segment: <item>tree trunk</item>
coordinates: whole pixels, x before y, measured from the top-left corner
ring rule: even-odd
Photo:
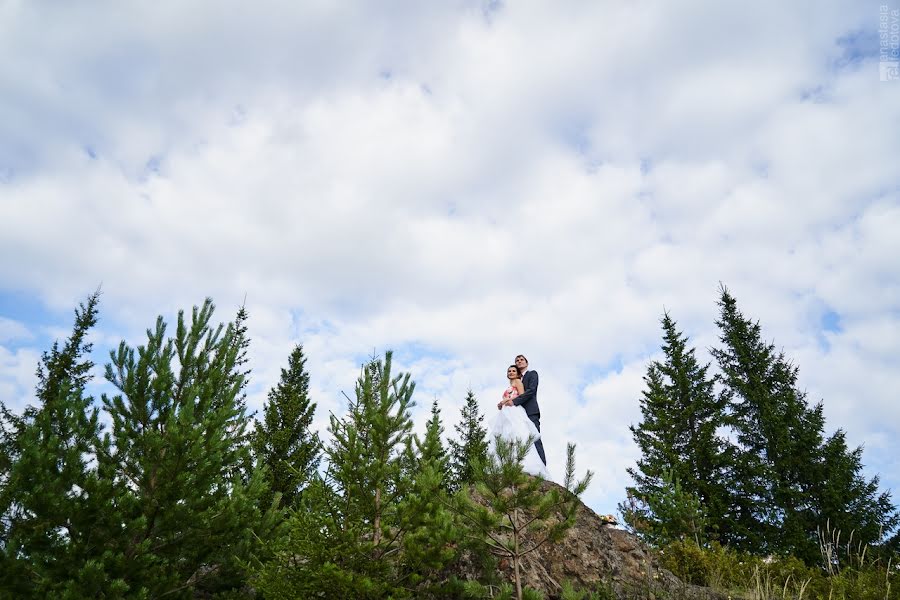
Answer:
[[[373,543],[377,547],[381,540],[381,487],[377,486],[375,493],[375,516],[374,520]]]
[[[517,510],[516,508],[513,513],[514,520],[513,523],[514,551],[513,561],[514,567],[514,573],[516,588],[516,596],[517,600],[523,600],[520,572],[519,536]]]

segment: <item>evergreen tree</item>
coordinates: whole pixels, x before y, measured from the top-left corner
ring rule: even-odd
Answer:
[[[282,369],[280,381],[268,394],[268,401],[264,406],[264,416],[262,422],[258,422],[252,437],[253,449],[258,461],[267,467],[267,478],[272,492],[281,494],[280,507],[296,507],[303,487],[317,470],[321,457],[321,443],[318,433],[311,429],[316,406],[309,398],[309,375],[305,369],[306,359],[301,345],[297,345],[290,354],[287,369]]]
[[[850,450],[846,444],[846,436],[843,430],[839,429],[825,440],[816,463],[809,492],[814,501],[814,512],[810,519],[810,526],[822,532],[827,528],[841,532],[846,537],[852,534],[857,543],[872,546],[882,546],[887,538],[900,522],[900,515],[892,502],[890,492],[879,492],[879,476],[867,480],[862,474],[862,446]]]
[[[5,405],[0,398],[0,502],[7,494],[10,472],[14,461],[16,440],[13,431],[13,425],[16,421],[16,417]],[[7,516],[4,509],[4,505],[0,503],[0,545],[7,540],[8,528]]]
[[[246,390],[249,383],[250,370],[247,366],[249,362],[248,356],[250,343],[248,333],[247,320],[249,316],[246,308],[243,304],[238,311],[232,326],[233,336],[231,343],[236,354],[234,367],[231,371],[229,385],[235,385],[239,388],[234,400],[235,409],[246,413]],[[244,484],[248,483],[254,472],[255,468],[252,452],[242,454],[243,460],[234,466],[234,470],[243,480]],[[238,439],[240,445],[252,443],[252,432],[247,432],[243,422],[239,423],[235,421],[232,427],[240,427],[242,432]]]
[[[246,307],[242,305],[239,309],[232,327],[233,331],[232,343],[235,354],[234,365],[230,373],[230,384],[237,385],[239,392],[233,401],[238,410],[246,410],[246,389],[249,382],[250,370],[245,368],[249,361],[248,354],[250,341],[247,334],[248,328],[246,323],[249,316]]]
[[[399,563],[403,536],[412,524],[401,504],[412,485],[403,466],[404,447],[409,448],[412,425],[410,412],[415,385],[408,374],[392,375],[392,352],[387,352],[383,360],[374,359],[363,367],[346,415],[341,418],[332,415],[329,430],[333,439],[326,449],[327,467],[325,481],[315,481],[302,503],[305,509],[296,511],[287,524],[287,535],[277,542],[275,558],[259,570],[255,585],[268,597],[300,597],[310,592],[312,583],[337,597],[377,598],[403,594]]]
[[[451,475],[450,463],[447,451],[444,447],[442,440],[444,429],[441,418],[441,412],[437,398],[432,403],[430,419],[426,423],[426,432],[424,437],[421,441],[415,436],[418,453],[418,464],[420,469],[432,464],[443,481],[443,485],[448,487]]]
[[[640,402],[642,421],[629,427],[641,453],[636,468],[627,469],[636,484],[627,488],[629,501],[619,506],[626,523],[647,538],[661,544],[688,536],[699,542],[707,533],[698,527],[706,521],[727,540],[730,532],[724,517],[730,502],[729,493],[723,482],[730,450],[717,431],[726,423],[725,403],[714,391],[715,380],[708,375],[709,365],[700,365],[695,356],[695,349],[687,347],[687,338],[677,330],[675,321],[665,312],[662,319],[664,360],[651,362],[644,380],[646,385]],[[674,510],[682,516],[674,519]],[[684,524],[681,530],[676,523]]]
[[[739,451],[735,464],[733,484],[741,500],[736,518],[738,535],[743,531],[744,539],[737,538],[749,550],[759,553],[790,552],[810,561],[815,555],[814,524],[809,521],[815,511],[809,494],[813,469],[823,442],[824,419],[821,404],[810,409],[796,385],[798,371],[774,345],[763,341],[760,324],[742,316],[734,299],[723,285],[720,290],[720,317],[717,322],[723,347],[711,350],[722,372],[725,397],[730,403]]]
[[[679,480],[670,472],[664,473],[658,484],[654,486],[651,493],[642,494],[639,498],[634,488],[627,488],[627,502],[619,504],[619,509],[622,513],[629,528],[650,543],[662,548],[674,541],[689,540],[699,545],[705,541],[708,525],[707,511],[697,494],[684,489]]]
[[[0,597],[20,598],[81,597],[122,594],[128,587],[114,572],[116,557],[102,546],[112,527],[111,490],[91,465],[91,458],[99,443],[101,431],[97,410],[84,392],[93,364],[87,357],[92,349],[86,335],[96,322],[99,295],[96,291],[77,311],[72,333],[61,349],[57,342],[43,356],[37,370],[37,405],[27,407],[22,416],[15,416],[5,410],[4,475],[0,492]]]
[[[521,600],[523,596],[521,571],[524,557],[545,544],[558,542],[574,523],[579,497],[587,488],[594,474],[589,470],[581,481],[575,481],[574,444],[568,444],[564,489],[523,472],[522,463],[534,439],[508,441],[497,436],[492,451],[477,473],[475,491],[478,499],[466,488],[461,489],[454,498],[455,509],[468,525],[468,535],[477,537],[496,556],[508,559],[513,566],[516,598]]]
[[[400,480],[400,448],[411,432],[412,424],[409,410],[414,406],[412,397],[415,387],[408,374],[392,375],[392,352],[388,351],[383,360],[372,360],[364,369],[357,383],[355,401],[351,401],[348,415],[343,419],[331,418],[330,432],[334,439],[327,451],[329,462],[328,475],[338,490],[371,527],[371,539],[377,556],[390,549],[391,539],[385,535],[384,525],[402,488]]]
[[[475,484],[476,465],[486,460],[488,446],[486,429],[482,424],[484,417],[480,412],[476,398],[473,392],[469,389],[462,409],[460,422],[455,425],[455,429],[459,438],[458,440],[450,440],[451,489],[456,490],[467,485]]]
[[[242,397],[244,382],[240,359],[244,343],[234,324],[211,326],[214,305],[208,298],[201,308],[195,307],[189,320],[179,311],[175,335],[169,339],[165,322],[159,316],[155,328],[147,331],[147,344],[134,349],[121,342],[106,368],[106,378],[118,389],[119,394],[101,399],[112,421],[112,430],[97,458],[100,472],[115,482],[122,529],[116,543],[128,564],[127,581],[137,595],[189,597],[198,589],[211,590],[241,585],[237,562],[248,554],[256,537],[251,532],[255,527],[265,532],[272,524],[269,514],[259,508],[267,487],[258,472],[246,478],[242,470],[250,461],[245,432],[246,420]]]
[[[401,543],[401,555],[400,578],[405,588],[416,597],[426,595],[433,596],[446,586],[446,582],[439,580],[436,575],[455,558],[462,533],[458,521],[448,507],[449,465],[447,454],[441,440],[443,429],[438,401],[434,399],[431,410],[431,418],[427,421],[424,439],[413,436],[417,450],[414,459],[415,468],[409,488],[400,501],[399,512],[400,527],[404,532]]]
[[[818,561],[817,530],[831,518],[874,535],[863,542],[877,542],[881,535],[872,533],[878,524],[892,527],[897,524],[897,514],[887,494],[877,495],[877,479],[867,482],[861,476],[861,448],[848,453],[841,432],[825,441],[823,408],[821,402],[810,408],[805,393],[797,388],[798,368],[771,344],[763,341],[760,324],[742,316],[733,297],[723,285],[720,290],[718,325],[722,347],[711,350],[722,372],[723,396],[729,401],[739,450],[729,480],[735,490],[734,515],[736,546],[758,553],[791,553],[810,563]],[[847,517],[852,512],[859,517]]]

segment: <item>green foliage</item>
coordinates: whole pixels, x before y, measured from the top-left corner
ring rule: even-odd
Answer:
[[[309,398],[309,375],[305,370],[306,359],[301,345],[297,345],[290,354],[287,369],[282,369],[279,383],[268,393],[268,401],[263,407],[264,416],[262,421],[258,422],[252,436],[252,447],[257,461],[266,467],[266,479],[273,494],[280,494],[280,507],[296,507],[303,488],[316,472],[321,458],[321,443],[318,433],[311,429],[316,406]]]
[[[456,557],[455,542],[460,536],[454,515],[447,510],[446,482],[447,458],[440,440],[441,431],[440,412],[436,403],[423,440],[412,435],[410,411],[415,386],[408,374],[392,375],[392,352],[387,352],[383,360],[373,360],[364,366],[346,414],[341,418],[331,415],[330,432],[333,438],[326,450],[326,478],[315,480],[303,494],[301,508],[291,513],[282,536],[276,543],[274,559],[259,565],[254,585],[269,598],[307,597],[311,595],[364,598],[436,596],[441,586],[462,587],[442,579],[443,568]]]
[[[385,583],[390,577],[386,562],[370,560],[369,545],[361,543],[364,534],[362,523],[344,519],[340,512],[344,502],[321,478],[314,478],[300,499],[300,505],[294,509],[274,540],[271,549],[271,557],[257,563],[252,584],[270,600],[316,597],[327,598],[377,598],[386,596],[392,589]]]
[[[823,552],[819,566],[808,566],[800,559],[790,555],[761,557],[714,543],[702,548],[690,539],[671,543],[660,550],[661,563],[683,581],[712,588],[735,597],[766,599],[814,599],[853,600],[862,599],[895,600],[900,598],[900,592],[894,584],[898,574],[895,567],[900,554],[886,560],[866,554],[865,548],[848,543],[830,553]],[[836,561],[835,553],[840,555]]]
[[[392,375],[392,352],[387,352],[383,361],[373,359],[364,368],[357,382],[355,399],[349,401],[349,412],[341,419],[332,415],[329,430],[334,439],[326,451],[328,462],[327,476],[337,492],[346,502],[345,516],[368,524],[374,555],[384,555],[397,542],[389,527],[395,519],[397,503],[408,483],[402,476],[400,450],[411,432],[412,424],[409,411],[414,405],[412,397],[415,387],[408,374]]]
[[[726,422],[725,403],[714,392],[714,379],[708,375],[709,365],[700,365],[694,356],[695,350],[687,347],[687,338],[677,331],[675,323],[666,312],[662,319],[664,360],[651,362],[644,378],[646,386],[641,399],[642,422],[629,428],[641,452],[636,468],[627,469],[636,484],[627,488],[628,501],[619,507],[627,526],[653,543],[662,544],[689,536],[698,541],[707,537],[706,525],[709,521],[719,527],[723,526],[723,515],[729,503],[729,492],[723,483],[730,453],[727,443],[719,437],[718,431]]]
[[[83,396],[93,363],[86,358],[92,347],[86,340],[89,330],[96,324],[99,292],[95,292],[77,311],[73,331],[62,347],[55,342],[50,351],[44,353],[37,371],[37,406],[29,406],[20,417],[4,410],[4,465],[0,491],[0,597],[21,598],[76,597],[98,593],[118,594],[128,589],[119,566],[122,555],[97,543],[114,530],[109,511],[114,506],[111,487],[91,464],[91,456],[100,442],[101,426],[91,398]]]
[[[802,493],[809,467],[815,463],[815,453],[820,445],[823,422],[821,408],[808,410],[804,396],[796,387],[797,369],[771,344],[762,339],[760,326],[746,318],[738,311],[735,300],[723,285],[719,302],[721,312],[718,322],[722,347],[711,350],[722,371],[723,396],[728,399],[738,446],[731,484],[739,504],[735,511],[733,545],[758,553],[799,549],[808,554],[807,535],[802,521],[804,508]]]
[[[483,463],[487,458],[488,443],[487,438],[487,430],[482,424],[484,417],[480,412],[476,398],[473,392],[469,389],[462,409],[460,421],[454,427],[458,436],[458,440],[450,440],[450,459],[452,475],[451,480],[451,489],[455,491],[465,486],[474,484],[476,477],[476,465]]]
[[[454,498],[456,510],[470,527],[469,535],[477,536],[493,554],[510,560],[513,566],[517,598],[521,600],[523,596],[520,571],[522,558],[545,544],[558,542],[574,523],[579,497],[589,484],[593,474],[589,470],[581,481],[575,481],[574,444],[568,444],[565,489],[545,485],[542,479],[531,476],[524,472],[522,463],[534,439],[506,441],[498,436],[494,440],[494,451],[479,468],[474,498],[467,488],[460,490]]]
[[[258,505],[265,483],[257,476],[245,471],[248,456],[243,431],[245,419],[242,402],[243,376],[237,369],[245,343],[233,326],[211,329],[212,302],[194,311],[190,326],[180,314],[176,338],[165,339],[165,325],[160,317],[155,330],[149,331],[147,345],[134,350],[122,343],[106,368],[107,379],[122,392],[111,399],[103,395],[102,402],[113,426],[104,435],[93,399],[83,395],[92,364],[85,357],[90,350],[86,335],[96,321],[98,293],[77,311],[72,335],[62,348],[55,343],[38,368],[37,407],[29,407],[21,417],[10,417],[5,442],[10,467],[0,494],[4,538],[0,544],[0,596],[17,598],[150,597],[188,597],[196,590],[212,592],[241,586],[237,561],[253,543],[252,529],[268,525]]]
[[[669,472],[663,474],[660,482],[652,487],[648,486],[641,496],[645,501],[639,501],[632,491],[627,502],[619,505],[626,522],[633,530],[650,543],[659,547],[676,540],[692,539],[698,544],[705,540],[707,517],[704,506],[697,495],[686,491],[678,479]]]
[[[399,502],[399,527],[402,531],[400,569],[406,587],[414,590],[420,595],[440,584],[439,572],[456,558],[458,545],[462,534],[455,516],[448,508],[448,488],[449,466],[447,456],[441,441],[442,427],[439,407],[436,399],[432,404],[431,417],[427,423],[425,437],[420,441],[417,436],[413,436],[418,451],[415,460],[416,470],[406,494]]]
[[[580,590],[575,588],[570,581],[564,580],[561,585],[560,600],[616,600],[616,596],[612,588],[608,585],[604,584],[596,591],[586,590]]]
[[[426,430],[425,437],[420,441],[417,436],[413,436],[418,453],[417,467],[420,471],[427,467],[432,467],[440,478],[443,489],[449,490],[449,483],[452,476],[449,457],[447,451],[443,446],[442,437],[444,430],[441,418],[441,413],[437,398],[432,403],[430,419],[426,423]]]
[[[686,540],[680,539],[669,542],[660,551],[663,566],[669,570],[684,582],[697,585],[707,585],[710,577],[710,567],[703,549],[693,540],[689,538]]]
[[[900,523],[900,518],[887,493],[878,494],[878,478],[867,481],[862,475],[861,450],[847,451],[842,430],[825,441],[822,403],[810,407],[797,385],[798,368],[771,344],[763,340],[760,325],[741,315],[733,296],[722,285],[719,302],[720,316],[718,322],[722,347],[711,350],[722,372],[723,397],[727,399],[738,447],[728,482],[733,492],[733,505],[727,520],[734,534],[730,540],[736,547],[758,553],[792,553],[811,565],[817,558],[816,529],[827,521],[844,530],[856,530],[864,543],[876,543]]]
[[[255,529],[264,533],[272,526],[271,515],[261,508],[267,488],[259,472],[246,472],[250,461],[245,433],[246,419],[242,397],[244,377],[240,370],[244,340],[234,326],[211,326],[214,305],[208,298],[201,308],[194,308],[189,322],[180,311],[174,338],[166,337],[166,323],[159,316],[155,328],[147,331],[147,344],[134,349],[121,342],[106,368],[106,378],[121,392],[113,397],[101,397],[113,425],[97,452],[98,469],[105,478],[114,481],[121,532],[115,542],[129,566],[127,579],[134,590],[146,590],[151,595],[189,596],[192,589],[205,587],[207,580],[215,579],[214,588],[240,586],[238,560],[249,553],[256,538],[249,533]]]
[[[793,554],[810,566],[818,561],[817,529],[826,522],[846,531],[854,530],[860,543],[889,547],[887,539],[900,523],[900,517],[888,492],[879,493],[879,477],[867,479],[862,474],[862,448],[848,449],[842,429],[826,438],[822,403],[810,406],[797,384],[798,370],[772,343],[764,341],[760,325],[742,315],[733,296],[722,285],[719,303],[720,347],[710,349],[722,373],[712,378],[707,373],[709,365],[700,366],[668,313],[662,317],[664,360],[650,363],[641,400],[642,421],[630,429],[642,453],[636,467],[628,470],[634,481],[620,509],[628,526],[657,546],[690,538],[699,546],[715,539],[739,550],[760,554]]]

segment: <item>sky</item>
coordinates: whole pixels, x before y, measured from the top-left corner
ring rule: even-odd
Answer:
[[[584,499],[598,512],[615,512],[639,453],[627,428],[640,420],[639,401],[648,362],[660,358],[660,317],[668,310],[704,362],[717,342],[717,300],[720,283],[727,286],[744,314],[760,322],[764,336],[799,367],[799,387],[824,405],[827,432],[843,427],[851,444],[864,446],[865,474],[882,477],[882,488],[900,496],[900,83],[880,80],[880,4],[867,1],[665,2],[661,0],[386,2],[57,2],[0,0],[0,399],[16,411],[32,402],[39,353],[70,332],[74,307],[102,285],[100,320],[92,335],[96,375],[90,393],[110,392],[101,371],[117,343],[139,344],[160,313],[168,320],[212,297],[220,320],[229,321],[244,302],[249,313],[251,376],[248,406],[260,410],[295,344],[304,344],[319,429],[343,410],[364,359],[388,350],[417,383],[413,420],[421,433],[432,400],[438,399],[449,435],[470,388],[490,421],[514,355],[524,353],[540,376],[541,423],[550,471],[561,480],[567,442],[577,444],[577,470],[597,473]]]

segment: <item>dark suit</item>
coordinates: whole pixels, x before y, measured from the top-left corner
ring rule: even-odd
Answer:
[[[538,372],[529,369],[525,374],[522,381],[524,389],[522,393],[513,400],[513,405],[522,406],[525,410],[526,414],[540,432],[540,411],[537,399],[537,392],[539,381]],[[535,448],[544,464],[546,465],[545,455],[542,440],[535,441]]]

